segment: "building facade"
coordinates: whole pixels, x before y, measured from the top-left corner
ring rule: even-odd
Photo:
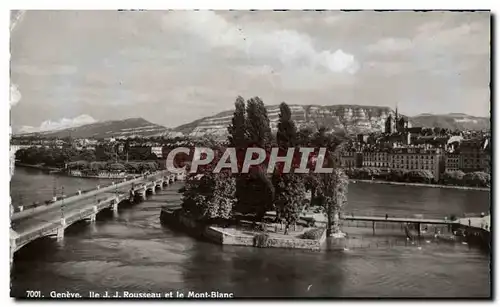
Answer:
[[[468,172],[483,171],[485,166],[490,163],[485,162],[488,161],[487,152],[483,149],[485,140],[479,139],[468,139],[462,141],[459,147],[459,151],[461,158],[461,165],[464,172]]]
[[[163,147],[161,146],[155,146],[151,147],[151,153],[155,154],[158,158],[163,158]]]
[[[365,167],[386,168],[390,168],[390,155],[388,151],[374,151],[368,150],[362,152],[362,166]]]
[[[461,155],[456,153],[447,153],[445,157],[445,171],[455,171],[462,170],[463,168],[461,162]]]
[[[390,156],[390,169],[397,169],[407,171],[430,171],[433,175],[435,181],[439,181],[441,174],[444,170],[444,157],[442,154],[442,150],[438,148],[430,148],[408,147],[403,147],[399,148],[394,148]]]

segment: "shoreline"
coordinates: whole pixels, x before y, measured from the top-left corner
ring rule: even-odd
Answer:
[[[374,184],[384,184],[393,185],[412,186],[422,187],[435,188],[446,188],[451,189],[468,190],[485,191],[490,192],[491,190],[490,188],[480,187],[459,186],[447,185],[432,184],[418,183],[402,182],[386,181],[379,180],[359,179],[349,179],[349,183],[354,183],[358,182]]]
[[[63,169],[61,169],[53,167],[49,167],[38,165],[27,164],[16,162],[15,165],[17,167],[23,167],[45,171],[53,172],[59,175],[69,177],[75,178],[92,179],[101,179],[118,180],[122,180],[127,178],[128,177],[134,177],[143,176],[143,174],[127,174],[123,176],[117,177],[110,177],[88,176],[78,176],[72,175],[63,171]]]
[[[37,169],[45,171],[61,171],[61,169],[60,168],[44,166],[40,165],[27,164],[19,162],[15,162],[14,165],[14,166],[19,167],[24,167],[28,168]]]

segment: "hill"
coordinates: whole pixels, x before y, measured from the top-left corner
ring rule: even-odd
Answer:
[[[311,127],[316,128],[323,126],[332,130],[341,130],[352,133],[383,131],[386,118],[391,114],[395,116],[394,111],[388,107],[372,106],[348,105],[334,105],[330,106],[308,105],[290,105],[292,116],[298,127]],[[187,124],[174,128],[175,131],[181,131],[185,134],[196,136],[205,134],[224,135],[227,133],[227,127],[231,122],[234,110],[232,110],[222,112],[210,117],[203,118]],[[279,105],[266,106],[272,129],[276,129],[279,116]]]
[[[490,118],[484,117],[476,117],[461,113],[452,113],[448,114],[437,115],[429,114],[422,114],[410,118],[414,126],[431,127],[437,127],[444,128],[452,130],[486,130],[490,129]]]
[[[295,121],[298,127],[305,127],[307,126],[315,128],[322,126],[332,130],[342,130],[348,133],[359,133],[382,132],[385,128],[385,121],[389,115],[395,116],[395,111],[388,107],[374,106],[348,105],[333,105],[329,106],[311,105],[289,105],[292,112],[292,117]],[[478,130],[489,128],[489,118],[475,117],[464,114],[453,113],[446,115],[441,115],[423,114],[413,117],[401,116],[407,117],[411,126],[434,127],[439,127],[443,128],[465,130],[469,129]],[[199,135],[210,134],[221,136],[227,134],[227,127],[231,122],[234,110],[228,110],[209,117],[202,118],[187,124],[174,128],[174,131],[182,132],[186,135],[199,136]],[[272,129],[276,129],[279,116],[279,105],[266,106]]]
[[[130,119],[99,122],[60,130],[25,134],[20,134],[17,136],[23,136],[34,135],[42,137],[53,137],[62,138],[70,136],[74,138],[100,138],[142,136],[146,136],[161,135],[169,132],[169,129],[160,125],[154,124],[142,118],[130,118]]]

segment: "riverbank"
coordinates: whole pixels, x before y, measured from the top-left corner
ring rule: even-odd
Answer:
[[[24,167],[28,168],[37,169],[45,171],[54,172],[59,172],[63,170],[59,168],[45,166],[41,164],[34,165],[30,164],[27,164],[19,162],[15,162],[14,166],[15,165],[17,167]]]
[[[361,182],[365,183],[384,184],[390,185],[411,186],[423,187],[436,188],[443,188],[452,189],[467,190],[486,191],[490,192],[490,188],[480,187],[457,186],[447,185],[431,184],[419,183],[401,182],[387,181],[377,180],[355,179],[350,179],[351,184],[352,183]]]

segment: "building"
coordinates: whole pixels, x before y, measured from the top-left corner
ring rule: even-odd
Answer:
[[[357,164],[356,161],[357,153],[353,150],[345,150],[347,151],[343,151],[340,155],[340,164],[342,168],[355,168]]]
[[[456,153],[447,153],[445,156],[445,171],[457,171],[462,169],[461,159],[461,155]]]
[[[392,134],[394,131],[395,133],[396,122],[393,118],[391,113],[389,115],[386,120],[385,125],[385,133],[388,134]]]
[[[151,153],[155,154],[158,158],[164,158],[163,155],[163,147],[161,146],[154,146],[152,147],[151,148]]]
[[[372,167],[386,169],[390,168],[390,156],[388,151],[380,151],[373,149],[368,149],[362,152],[362,166],[365,167]]]
[[[435,181],[439,181],[441,174],[444,170],[445,164],[443,152],[440,148],[420,147],[413,147],[415,146],[408,147],[404,147],[398,147],[393,149],[390,156],[390,162],[389,164],[391,169],[395,169],[407,171],[430,171],[433,175]]]
[[[485,166],[485,165],[489,165],[489,160],[487,152],[484,150],[488,145],[489,142],[486,140],[478,138],[472,139],[466,139],[461,142],[458,149],[461,157],[461,163],[463,172],[468,172],[483,171]]]

